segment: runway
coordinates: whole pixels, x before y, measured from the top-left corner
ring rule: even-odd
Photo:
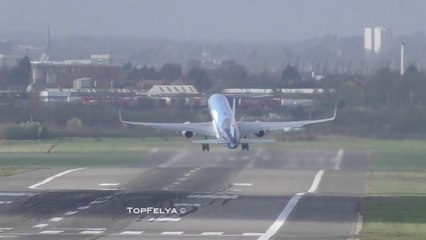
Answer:
[[[330,149],[299,149],[283,150],[275,145],[257,145],[247,152],[216,147],[204,153],[196,146],[186,145],[182,148],[158,148],[150,154],[149,158],[133,166],[113,168],[42,169],[7,177],[0,177],[0,238],[27,239],[100,239],[104,240],[125,239],[226,239],[356,239],[360,228],[359,215],[365,184],[368,153],[362,150]],[[141,209],[155,209],[161,212],[139,213]],[[163,212],[171,209],[177,212]]]

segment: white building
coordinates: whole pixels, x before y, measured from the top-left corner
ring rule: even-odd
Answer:
[[[391,29],[379,26],[376,27],[372,28],[373,27],[368,27],[364,29],[364,49],[369,52],[371,52],[377,54],[388,48],[392,41],[392,33]]]

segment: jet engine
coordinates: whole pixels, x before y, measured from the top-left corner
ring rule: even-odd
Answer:
[[[254,134],[258,137],[263,137],[265,135],[265,131],[263,130],[261,130],[257,132]]]
[[[193,132],[189,131],[182,131],[182,135],[187,138],[188,138],[188,139],[193,137],[195,134]]]

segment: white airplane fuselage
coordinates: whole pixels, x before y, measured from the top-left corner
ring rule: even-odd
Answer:
[[[216,134],[217,139],[225,141],[225,146],[231,149],[239,148],[240,140],[240,134],[236,120],[233,112],[226,97],[221,94],[213,94],[208,100],[208,104],[209,108]]]

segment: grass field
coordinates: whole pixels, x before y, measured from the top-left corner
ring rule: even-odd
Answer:
[[[92,139],[65,139],[54,148],[49,154],[47,153],[50,147],[58,141],[4,141],[0,143],[0,167],[12,166],[19,167],[62,167],[67,166],[71,167],[88,166],[130,166],[138,162],[143,161],[144,157],[153,147],[175,146],[176,147],[182,144],[174,139],[165,141],[162,139],[104,139],[100,140]]]
[[[366,194],[363,205],[364,225],[361,239],[368,240],[386,239],[395,240],[400,239],[409,240],[426,239],[426,141],[391,141],[364,139],[336,138],[310,142],[280,142],[275,144],[283,150],[297,148],[338,148],[367,150],[371,152],[371,158],[369,162],[368,182],[366,188]],[[6,141],[0,142],[0,176],[11,175],[36,168],[59,167],[96,166],[131,166],[143,160],[154,147],[173,147],[178,148],[186,144],[179,138],[166,140],[153,138],[154,139],[104,139],[100,141],[95,139],[66,139],[55,147],[50,154],[45,153],[56,141],[39,142],[35,141]]]

